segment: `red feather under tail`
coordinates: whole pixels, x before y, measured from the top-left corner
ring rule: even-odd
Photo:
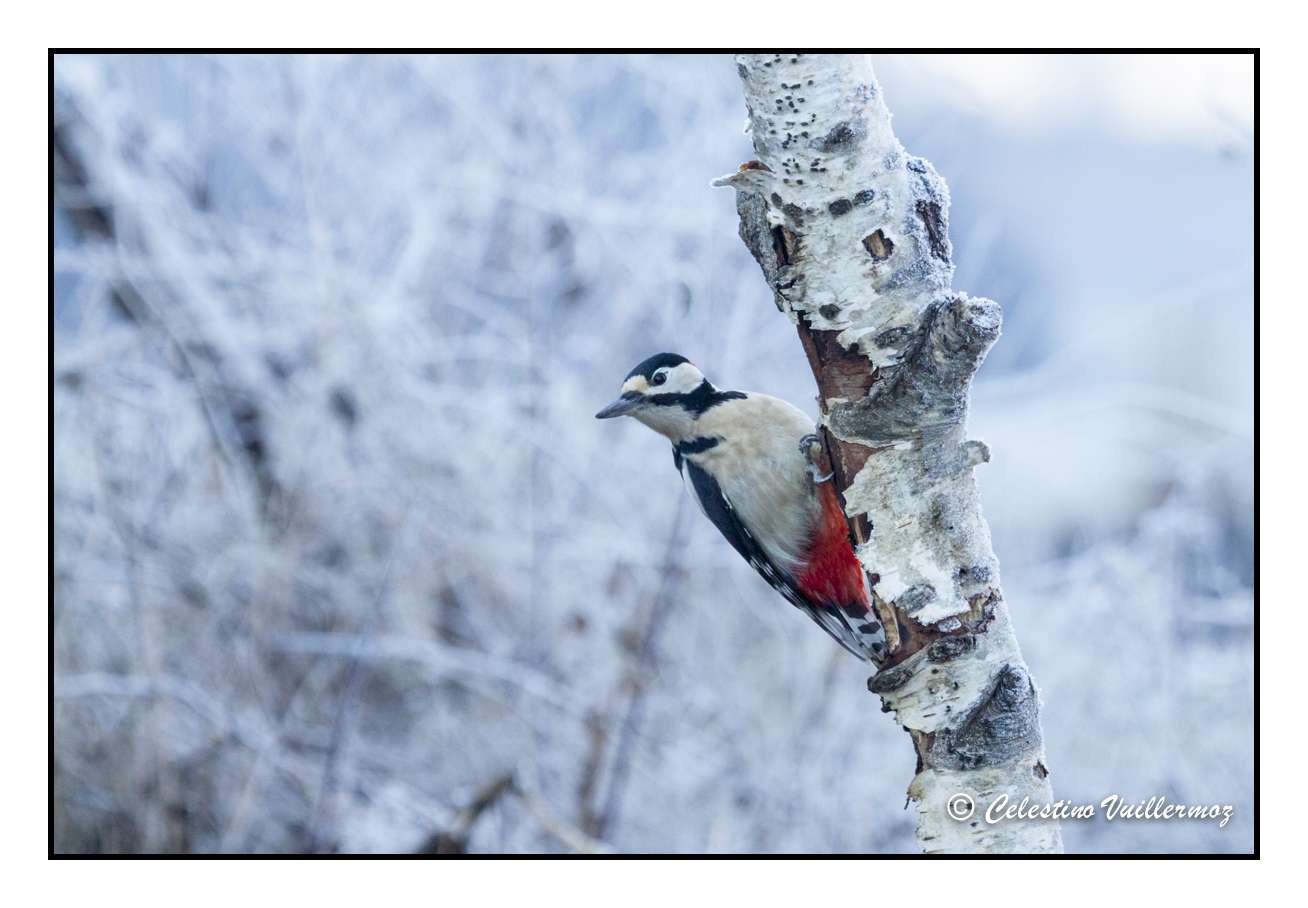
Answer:
[[[817,486],[822,515],[807,555],[805,568],[796,578],[797,585],[814,603],[836,607],[850,619],[862,619],[871,609],[864,581],[863,569],[850,545],[847,524],[836,493],[832,485],[827,481]]]

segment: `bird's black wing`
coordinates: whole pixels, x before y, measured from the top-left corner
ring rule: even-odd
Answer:
[[[806,614],[844,648],[861,659],[869,658],[858,645],[857,638],[840,611],[808,601],[789,573],[775,564],[741,520],[717,481],[706,470],[681,455],[673,448],[678,467],[689,477],[694,492],[705,514],[738,553],[775,589],[794,605]]]

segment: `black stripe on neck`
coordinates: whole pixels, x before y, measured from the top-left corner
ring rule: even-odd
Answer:
[[[698,418],[710,408],[730,400],[747,398],[746,393],[735,391],[718,391],[709,381],[705,380],[692,391],[684,394],[665,393],[653,395],[648,398],[649,402],[658,405],[679,405]]]
[[[721,440],[719,437],[701,436],[673,443],[674,463],[679,472],[683,469],[683,462],[685,456],[704,452],[717,446]]]
[[[698,437],[681,441],[676,446],[678,453],[683,456],[702,453],[719,445],[720,439],[716,437],[704,436]]]

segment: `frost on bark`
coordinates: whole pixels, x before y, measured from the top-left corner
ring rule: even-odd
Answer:
[[[1040,731],[1038,693],[1022,659],[1001,594],[998,564],[980,505],[972,468],[990,458],[985,444],[965,437],[971,378],[1001,331],[1000,305],[953,290],[947,186],[928,161],[908,154],[896,138],[869,60],[865,55],[754,54],[737,56],[757,159],[716,183],[735,188],[742,238],[761,266],[781,309],[796,325],[819,388],[824,440],[856,545],[889,637],[890,655],[868,684],[914,739],[918,769],[907,793],[918,804],[918,844],[928,852],[1061,852],[1058,823],[1025,819],[986,823],[983,810],[1000,794],[1038,806],[1052,802]],[[949,817],[945,803],[958,792],[975,798],[977,813],[964,822]]]

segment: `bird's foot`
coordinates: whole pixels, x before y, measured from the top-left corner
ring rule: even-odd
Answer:
[[[812,432],[801,437],[799,448],[801,453],[808,462],[806,470],[815,483],[823,483],[832,480],[834,472],[829,472],[822,475],[816,463],[817,458],[821,456],[822,450],[822,445],[820,437]]]

